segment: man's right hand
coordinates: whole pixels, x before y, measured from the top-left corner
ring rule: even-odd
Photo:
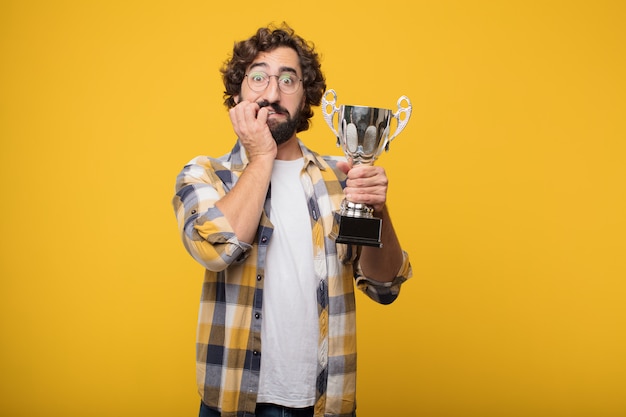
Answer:
[[[275,159],[277,154],[277,146],[267,123],[269,107],[260,108],[259,103],[243,100],[234,107],[229,110],[229,116],[235,132],[245,148],[250,162],[257,158],[268,158]]]

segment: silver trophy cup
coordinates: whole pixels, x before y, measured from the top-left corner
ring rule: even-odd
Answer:
[[[405,127],[409,120],[412,107],[409,99],[405,95],[399,98],[397,104],[398,110],[394,113],[388,109],[363,106],[343,105],[336,107],[337,96],[334,90],[330,89],[325,92],[322,98],[322,112],[326,122],[337,138],[337,146],[341,146],[347,159],[354,165],[363,164],[372,165],[381,153],[389,150],[389,144]],[[351,202],[344,199],[338,212],[334,213],[334,222],[330,237],[338,243],[344,243],[382,247],[381,237],[382,220],[373,216],[373,208],[365,204]],[[396,119],[397,123],[393,135],[389,135],[391,118]],[[338,129],[335,128],[334,119],[336,113]]]

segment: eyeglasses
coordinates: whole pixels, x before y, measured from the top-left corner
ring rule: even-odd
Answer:
[[[267,73],[260,71],[256,71],[245,75],[249,88],[256,92],[262,92],[268,87],[271,77],[276,77],[278,86],[281,92],[288,94],[292,94],[296,93],[302,80],[293,73],[287,72],[277,75],[268,75]]]

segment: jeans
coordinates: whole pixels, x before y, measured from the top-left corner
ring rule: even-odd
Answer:
[[[300,408],[291,408],[270,404],[257,404],[255,413],[256,417],[313,417],[314,411],[314,407]],[[208,407],[203,403],[201,402],[199,417],[220,417],[220,413],[218,411]]]

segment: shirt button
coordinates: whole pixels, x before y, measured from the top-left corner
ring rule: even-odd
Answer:
[[[268,237],[264,236],[261,238],[261,242],[263,243],[267,242],[267,238]]]
[[[254,356],[258,356],[259,354],[259,352],[255,350],[254,349],[253,354]]]
[[[260,318],[260,314],[259,313],[255,313],[255,318],[258,319]]]
[[[257,275],[256,279],[258,280],[256,281],[261,281],[262,277],[261,275]]]

